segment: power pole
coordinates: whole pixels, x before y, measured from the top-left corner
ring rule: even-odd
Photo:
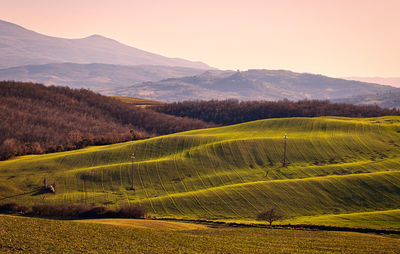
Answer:
[[[287,151],[287,135],[285,132],[284,139],[284,151],[283,162],[282,167],[287,167],[286,157]]]
[[[133,167],[135,156],[133,152],[131,156],[132,162],[131,173],[132,177],[132,181],[131,188],[129,189],[134,190],[135,190],[134,185],[134,172]]]

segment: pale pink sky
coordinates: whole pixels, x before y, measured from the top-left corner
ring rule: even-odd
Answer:
[[[319,73],[337,77],[348,76],[400,76],[400,0],[211,0],[194,1],[188,0],[71,0],[0,0],[0,19],[15,23],[44,34],[67,38],[78,38],[96,34],[100,34],[141,49],[171,57],[178,57],[194,60],[199,60],[221,69],[238,69],[245,70],[251,68],[284,69],[302,72]]]

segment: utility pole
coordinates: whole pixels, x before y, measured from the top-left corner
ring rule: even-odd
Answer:
[[[284,151],[283,162],[282,167],[287,167],[286,157],[287,149],[287,135],[285,132],[284,139]]]
[[[131,188],[129,189],[134,190],[135,190],[134,185],[134,172],[133,167],[135,156],[133,152],[131,156],[132,162],[131,173],[132,177],[132,181]]]

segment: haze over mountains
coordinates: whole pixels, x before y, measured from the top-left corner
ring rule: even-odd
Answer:
[[[87,88],[100,93],[109,95],[113,95],[115,90],[123,87],[146,81],[156,81],[173,77],[181,77],[195,75],[205,72],[205,70],[182,67],[146,65],[127,66],[95,63],[89,64],[63,63],[51,63],[53,64],[23,66],[0,69],[0,80],[14,80],[40,83],[67,86],[74,88]]]
[[[241,72],[217,70],[201,62],[195,62],[177,58],[169,58],[134,48],[102,36],[95,35],[80,39],[64,39],[43,35],[8,22],[0,20],[0,80],[32,81],[47,84],[69,86],[75,88],[87,88],[105,95],[111,95],[140,97],[165,101],[202,100],[234,98],[240,100],[272,100],[287,99],[291,100],[312,99],[334,99],[366,95],[373,95],[390,93],[395,94],[400,92],[400,88],[356,81],[328,77],[320,75],[279,70],[250,70]]]
[[[22,27],[15,24],[0,20],[0,68],[12,67],[26,65],[31,65],[66,62],[81,63],[102,63],[122,65],[153,65],[176,66],[203,69],[213,69],[204,63],[190,61],[178,58],[170,58],[148,52],[128,46],[111,39],[98,35],[94,35],[80,39],[67,39],[48,36],[40,34]]]

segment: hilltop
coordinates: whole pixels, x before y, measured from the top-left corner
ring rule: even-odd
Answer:
[[[400,214],[400,155],[398,147],[400,142],[400,117],[364,118],[321,117],[317,118],[289,118],[262,120],[230,126],[178,133],[149,139],[99,147],[92,147],[75,151],[33,156],[25,156],[0,163],[0,198],[3,202],[14,201],[28,206],[38,202],[55,204],[70,203],[103,204],[115,206],[128,202],[141,204],[153,215],[160,217],[238,221],[254,221],[255,213],[266,206],[275,206],[282,210],[288,222],[293,223],[302,222],[335,225],[369,218],[363,226],[381,228],[400,229],[399,220],[380,220],[384,218],[398,218]],[[57,194],[35,194],[45,178],[57,182]],[[288,136],[287,158],[289,167],[282,167],[283,149],[282,137],[286,132]],[[130,155],[133,151],[136,155],[133,177]],[[129,190],[133,179],[136,191]]]

